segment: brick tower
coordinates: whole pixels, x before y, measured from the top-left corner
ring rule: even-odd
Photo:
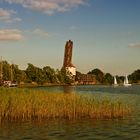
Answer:
[[[72,63],[72,56],[73,44],[74,43],[70,40],[66,42],[64,55],[64,59],[63,66],[66,70],[67,73],[71,76],[75,76],[76,74],[76,69],[74,65]]]

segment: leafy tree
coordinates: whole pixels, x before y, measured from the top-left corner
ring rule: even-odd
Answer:
[[[45,74],[42,69],[41,69],[37,67],[32,64],[28,63],[28,68],[27,66],[26,72],[25,70],[28,80],[26,81],[31,82],[36,82],[40,84],[41,84],[45,81],[44,76],[45,78]]]
[[[106,73],[104,76],[104,83],[107,84],[112,84],[113,82],[113,77],[110,73]]]
[[[45,80],[51,83],[58,83],[58,80],[54,69],[49,66],[47,66],[43,68],[43,72],[45,73]]]
[[[134,83],[138,83],[140,80],[140,69],[137,70],[136,70],[130,75],[129,76],[129,77],[133,84]]]
[[[26,72],[28,78],[28,82],[33,82],[34,81],[35,83],[36,79],[36,67],[32,64],[28,63],[28,66],[25,72]]]
[[[2,75],[3,73],[3,80],[5,81],[10,80],[10,66],[7,61],[3,61],[2,63],[3,71]]]
[[[88,72],[88,74],[92,74],[96,76],[96,80],[100,83],[103,83],[104,81],[104,74],[101,70],[96,68],[96,69],[91,70],[93,71]]]
[[[22,71],[18,68],[18,65],[12,64],[10,67],[10,74],[12,79],[10,79],[14,82],[20,83],[21,79],[21,75]]]

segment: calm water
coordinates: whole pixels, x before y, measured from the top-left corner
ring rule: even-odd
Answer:
[[[44,90],[56,92],[59,94],[60,92],[71,93],[71,92],[76,93],[86,94],[88,93],[95,94],[95,96],[99,97],[106,96],[112,98],[112,100],[120,99],[124,101],[128,102],[134,107],[134,111],[133,115],[124,119],[118,120],[92,120],[70,121],[47,121],[39,123],[40,122],[36,122],[14,123],[4,123],[0,124],[0,140],[140,140],[140,86],[136,85],[130,87],[124,88],[126,87],[96,86],[83,86],[61,87],[54,87],[36,88],[36,90]]]

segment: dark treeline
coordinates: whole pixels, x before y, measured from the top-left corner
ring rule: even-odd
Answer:
[[[97,82],[97,84],[112,84],[114,81],[114,76],[109,73],[105,73],[101,71],[102,70],[95,68],[97,69],[93,69],[93,70],[88,72],[88,74],[92,74],[95,75]],[[140,70],[138,70],[140,69],[136,70],[132,73],[129,75],[128,76],[129,82],[132,83],[140,83]],[[116,78],[118,83],[121,84],[124,82],[125,76],[118,76],[117,74]]]
[[[10,65],[7,61],[3,61],[2,64],[2,76],[3,81],[7,81],[9,80],[19,84],[20,83],[36,83],[41,85],[46,84],[69,84],[73,83],[73,81],[70,77],[66,75],[66,71],[63,69],[59,70],[59,69],[56,70],[50,67],[51,66],[46,66],[42,68],[37,67],[30,63],[28,63],[26,70],[20,70],[18,66],[19,65],[14,64]],[[113,75],[112,75],[109,73],[105,73],[101,71],[102,70],[96,68],[88,72],[87,74],[91,74],[95,75],[97,85],[98,84],[112,84],[113,82]],[[140,70],[137,70],[128,76],[130,83],[140,83]],[[117,78],[118,83],[123,83],[124,79],[124,76],[116,76]]]
[[[27,66],[26,70],[20,70],[18,66],[19,65],[14,64],[10,65],[7,61],[3,61],[2,64],[2,79],[3,81],[7,81],[9,80],[16,83],[31,83],[44,84],[51,84],[49,83],[56,84],[69,84],[73,82],[72,79],[71,79],[66,75],[66,71],[63,69],[59,70],[55,70],[49,66],[46,66],[42,68],[37,67],[32,64],[28,63],[28,68]]]

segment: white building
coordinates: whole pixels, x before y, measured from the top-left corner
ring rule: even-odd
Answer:
[[[66,71],[68,75],[72,76],[72,77],[76,75],[76,68],[74,67],[66,67]]]

